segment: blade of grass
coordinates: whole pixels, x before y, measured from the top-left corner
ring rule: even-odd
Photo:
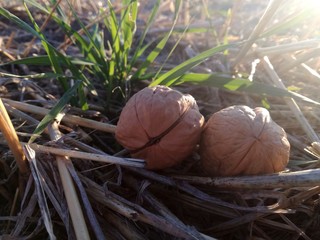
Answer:
[[[46,27],[50,20],[52,16],[52,15],[56,9],[59,5],[61,1],[62,0],[58,0],[54,5],[51,11],[47,17],[44,22],[41,26],[38,32],[42,32],[45,27]],[[26,48],[23,53],[23,57],[27,56],[28,55],[29,55],[31,49],[34,44],[34,43],[36,39],[36,37],[33,37],[33,38],[28,44]]]
[[[74,36],[77,41],[79,49],[81,49],[83,54],[88,57],[89,60],[97,64],[93,65],[93,66],[95,70],[95,74],[99,74],[100,78],[104,79],[106,75],[104,73],[105,71],[108,67],[104,50],[95,40],[97,37],[98,29],[98,25],[96,25],[96,30],[91,34],[82,22],[76,13],[74,9],[72,4],[68,1],[67,1],[71,10],[73,14],[73,15],[88,39],[89,39],[89,42],[85,40],[82,36],[71,28],[71,26],[65,24],[58,19],[56,19],[59,23],[60,26],[64,27],[65,30],[71,34],[73,34],[69,37]]]
[[[138,44],[136,48],[133,56],[128,66],[127,73],[130,70],[136,61],[142,54],[145,50],[147,48],[143,47],[143,45],[144,41],[149,30],[151,26],[154,22],[156,16],[158,12],[160,4],[160,0],[157,0],[154,4],[154,5],[148,19],[146,23],[146,26],[141,36]]]
[[[57,14],[58,12],[59,18],[61,18],[64,22],[68,22],[66,21],[68,20],[66,15],[63,11],[62,7],[59,5],[57,5],[56,10]],[[51,0],[52,3],[55,4],[57,3],[57,0]]]
[[[147,60],[143,63],[132,77],[132,79],[137,79],[146,72],[146,71],[149,66],[158,56],[164,48],[166,44],[173,32],[173,30],[177,22],[178,18],[178,13],[180,12],[181,8],[181,1],[175,1],[176,5],[175,12],[175,16],[170,30],[166,35],[157,45],[154,50],[150,53],[146,59]]]
[[[21,29],[23,29],[28,32],[32,34],[40,39],[42,38],[41,35],[39,35],[37,31],[30,26],[19,18],[13,14],[11,13],[7,10],[1,7],[0,8],[0,14],[9,20],[13,22],[18,25]]]
[[[41,121],[36,128],[33,133],[28,143],[32,143],[44,130],[48,125],[50,123],[55,119],[58,114],[62,111],[65,106],[70,100],[73,96],[74,94],[77,90],[81,83],[81,81],[77,81],[71,88],[67,90],[57,103]]]
[[[24,3],[24,6],[27,13],[34,27],[37,32],[41,37],[41,41],[44,48],[47,53],[48,56],[52,66],[55,73],[63,75],[63,71],[59,63],[59,62],[58,58],[56,54],[53,46],[47,43],[49,42],[43,40],[45,40],[46,39],[41,30],[35,21],[26,3]],[[58,80],[65,91],[68,89],[68,85],[65,79],[63,78],[58,78]]]
[[[179,44],[182,38],[184,37],[187,30],[190,25],[191,22],[190,21],[186,27],[185,26],[185,31],[181,34],[180,35],[179,39],[177,40],[175,44],[170,51],[166,58],[163,62],[161,66],[154,77],[155,80],[157,77],[161,72],[163,68],[167,62],[168,60],[171,56],[176,48]]]
[[[88,53],[89,61],[93,63],[92,67],[95,68],[95,74],[101,78],[99,79],[107,79],[103,73],[102,69],[106,69],[105,61],[103,56],[97,54],[96,47],[90,47],[90,44],[94,41],[91,41],[88,43],[76,32],[67,24],[57,17],[52,14],[52,19],[56,21],[66,32],[69,35],[75,34],[79,48],[84,53]],[[62,54],[56,49],[41,35],[40,36],[43,44],[44,41],[44,47],[48,49],[48,55],[50,60],[50,56],[55,61],[53,66],[55,71],[62,66],[64,66],[70,70],[74,78],[82,80],[86,87],[88,87],[91,91],[95,91],[93,86],[78,66],[74,66],[76,62],[72,62],[69,57]],[[26,0],[26,2],[46,13],[49,14],[50,12],[34,1],[30,0]],[[87,104],[84,98],[80,97],[80,101],[76,103],[76,99],[71,100],[74,106],[75,105],[79,104],[85,111]],[[69,87],[66,81],[67,78],[63,77],[59,79],[65,90]],[[87,32],[90,40],[92,39],[89,33]],[[78,95],[80,96],[84,96],[84,92]],[[79,19],[79,21],[81,26],[83,25]],[[61,66],[57,65],[60,63]],[[58,61],[55,60],[58,59]],[[78,90],[81,91],[81,89]]]
[[[194,67],[198,65],[204,61],[208,58],[219,52],[223,51],[229,48],[235,44],[226,44],[228,45],[223,45],[215,47],[205,51],[194,57],[190,59],[189,59],[175,67],[169,71],[163,74],[158,78],[150,84],[150,86],[161,85],[167,85],[167,86],[171,85],[187,72]]]
[[[109,62],[109,67],[108,71],[109,77],[109,82],[112,83],[115,76],[116,68],[116,67],[118,63],[119,65],[121,60],[120,53],[121,47],[120,34],[119,25],[117,19],[116,14],[111,2],[108,0],[108,4],[110,11],[110,15],[109,17],[105,19],[105,24],[107,28],[108,28],[112,38],[112,48],[111,46],[112,53],[111,58]],[[117,59],[119,61],[117,64]],[[110,85],[109,88],[110,90]]]
[[[317,105],[320,105],[320,103],[311,99],[291,91],[286,90],[288,89],[283,89],[265,84],[248,80],[249,79],[234,78],[222,73],[210,74],[204,74],[191,73],[185,74],[179,79],[179,82],[175,82],[172,84],[177,84],[181,82],[189,83],[206,85],[228,90],[233,91],[240,91],[249,93],[254,94],[271,96],[280,97],[288,97],[303,101]]]
[[[49,57],[46,55],[42,56],[36,56],[28,57],[0,64],[0,67],[3,66],[15,64],[37,65],[40,66],[47,66],[51,64]],[[66,57],[71,60],[70,61],[70,62],[75,65],[84,65],[93,66],[95,63],[89,61],[84,59],[80,59],[71,57]],[[61,64],[63,64],[63,61],[60,61]]]
[[[62,76],[54,73],[43,73],[27,75],[19,75],[13,74],[2,72],[0,72],[0,76],[2,77],[3,76],[7,77],[20,78],[30,78],[35,79],[52,78],[56,78]]]
[[[123,4],[128,6],[129,7],[122,12],[121,21],[121,29],[123,33],[123,49],[122,53],[123,57],[123,64],[121,69],[123,70],[127,69],[128,59],[130,49],[133,41],[133,37],[135,33],[136,29],[136,22],[138,10],[138,4],[137,0],[123,0]]]

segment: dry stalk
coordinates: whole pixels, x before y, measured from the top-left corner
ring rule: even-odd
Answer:
[[[312,39],[310,40],[305,40],[303,41],[286,44],[284,44],[276,46],[259,48],[255,49],[253,53],[251,54],[258,53],[259,56],[263,56],[278,55],[289,53],[303,50],[313,48],[317,48],[319,45],[319,40]]]
[[[221,209],[222,207],[244,211],[264,212],[267,213],[275,212],[279,206],[276,204],[268,206],[245,207],[239,206],[235,204],[229,203],[222,200],[206,193],[193,186],[186,181],[175,181],[178,180],[187,180],[192,183],[192,181],[189,181],[189,177],[185,178],[183,176],[174,178],[158,174],[154,172],[143,169],[130,168],[127,169],[147,178],[151,179],[166,185],[174,187],[180,190],[204,201],[214,204],[219,205]],[[194,177],[196,178],[202,179],[202,177]],[[210,184],[213,185],[215,184]]]
[[[145,166],[145,161],[140,159],[115,157],[105,154],[99,154],[89,153],[72,150],[45,146],[32,143],[33,144],[29,144],[31,148],[35,151],[47,153],[51,153],[60,156],[64,156],[79,159],[83,159],[96,161],[113,164],[119,164],[119,165],[135,167],[142,168]],[[25,145],[28,143],[23,143],[21,144]]]
[[[293,172],[285,173],[280,173],[268,175],[254,176],[230,177],[218,177],[214,178],[210,177],[184,176],[174,176],[175,179],[187,181],[194,184],[208,185],[221,188],[238,189],[267,189],[282,188],[305,187],[311,187],[320,185],[320,168],[316,169],[312,169]]]
[[[80,176],[82,181],[85,182],[88,187],[86,189],[89,195],[98,202],[105,206],[126,217],[132,220],[137,220],[148,224],[162,231],[179,238],[186,239],[193,239],[184,231],[178,226],[173,225],[168,222],[163,218],[156,215],[148,211],[142,207],[136,204],[134,204],[111,192],[106,193],[102,186],[97,184],[91,180],[83,176]]]
[[[138,191],[142,192],[142,194],[143,198],[165,218],[167,222],[171,223],[173,225],[178,226],[191,236],[196,239],[208,239],[214,240],[216,239],[206,235],[199,232],[194,228],[186,226],[181,220],[177,217],[161,202],[155,197],[147,190],[141,189],[139,189],[140,187],[137,180],[135,178],[128,176],[123,180],[128,184],[128,185]]]
[[[121,234],[126,239],[144,240],[146,239],[144,235],[143,234],[136,230],[135,223],[132,223],[128,221],[124,218],[120,216],[115,214],[111,211],[108,211],[103,217],[115,227]]]
[[[53,226],[51,216],[47,202],[47,199],[45,195],[44,186],[44,182],[42,179],[42,175],[38,168],[37,163],[35,152],[28,146],[24,146],[24,150],[26,157],[30,164],[31,174],[33,178],[34,185],[35,187],[35,191],[37,195],[37,199],[41,214],[46,230],[49,236],[50,240],[56,240],[56,237],[53,230]]]
[[[265,28],[267,24],[268,24],[270,20],[284,0],[271,0],[268,5],[263,15],[260,19],[258,23],[255,27],[248,39],[236,57],[233,66],[237,65],[245,56],[252,45]]]
[[[298,233],[300,237],[301,235],[303,238],[304,239],[309,240],[313,240],[307,236],[303,230],[302,230],[298,227],[288,218],[284,215],[283,214],[279,214],[279,215],[288,225],[292,227],[292,229]]]
[[[231,231],[236,228],[257,220],[262,218],[268,215],[269,214],[261,213],[249,213],[242,216],[237,217],[224,222],[217,225],[215,225],[206,230],[206,231],[215,232],[219,232],[228,230]]]
[[[116,126],[111,124],[105,123],[100,122],[89,119],[79,117],[74,115],[67,114],[62,118],[62,122],[65,122],[71,124],[78,125],[83,127],[92,128],[96,130],[102,131],[110,133],[114,133],[116,128]],[[49,112],[49,110],[45,108],[40,107],[29,104],[16,101],[8,99],[3,99],[3,101],[11,106],[20,110],[23,111],[43,116],[47,115]]]
[[[28,172],[27,163],[26,165],[25,157],[24,153],[20,144],[19,141],[17,134],[13,126],[9,116],[3,103],[1,99],[0,100],[0,129],[4,136],[10,149],[11,149],[12,153],[14,156],[20,172],[22,176],[26,176]]]
[[[12,230],[10,234],[11,238],[16,239],[20,237],[21,238],[20,234],[21,235],[25,226],[31,223],[29,222],[32,217],[32,213],[34,213],[38,202],[37,201],[37,195],[35,191],[34,191],[30,197],[30,198],[24,207],[20,212],[18,216],[17,215],[17,220],[15,226]]]
[[[312,49],[304,53],[302,53],[295,57],[291,57],[291,59],[287,59],[290,61],[284,61],[285,63],[281,65],[281,66],[278,70],[279,73],[283,73],[287,72],[291,69],[295,67],[303,64],[309,60],[313,58],[318,57],[320,53],[320,49],[318,48],[314,48],[316,49]],[[315,71],[316,73],[318,72],[316,71]]]
[[[63,156],[56,156],[57,164],[61,179],[68,207],[77,239],[90,239],[88,230],[80,204],[75,187],[73,183],[72,178],[67,168],[66,164],[68,163],[72,164],[69,157]],[[58,124],[59,123],[55,122],[48,126],[50,137],[53,140],[58,140],[61,136],[61,135],[58,129]]]
[[[308,121],[305,117],[297,104],[294,99],[290,98],[286,98],[285,101],[286,103],[289,107],[298,121],[309,138],[310,142],[320,142],[320,139]],[[273,83],[278,87],[283,89],[287,89],[286,88],[282,81],[277,74],[267,56],[266,55],[263,59],[263,65],[272,82]]]

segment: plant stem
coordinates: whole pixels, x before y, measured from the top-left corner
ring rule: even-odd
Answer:
[[[145,161],[140,159],[128,158],[124,158],[116,157],[105,154],[100,154],[90,153],[72,150],[45,146],[32,143],[33,144],[29,144],[32,149],[36,151],[55,154],[59,156],[63,156],[75,158],[91,160],[96,161],[113,164],[117,164],[125,166],[135,167],[142,168],[145,166]],[[21,143],[24,145],[27,143]]]
[[[111,124],[105,123],[100,122],[89,119],[83,118],[78,116],[67,114],[62,118],[62,122],[65,122],[89,128],[94,128],[94,129],[110,133],[114,133],[116,128],[116,126]],[[12,100],[8,99],[3,99],[3,101],[11,106],[23,111],[40,115],[40,116],[44,116],[48,114],[49,110],[45,108],[40,107],[25,103]]]
[[[18,137],[10,119],[10,118],[2,101],[0,97],[0,129],[3,134],[5,139],[6,139],[7,143],[13,154],[19,169],[21,175],[24,176],[29,172],[27,166],[24,153],[20,144],[19,141]]]
[[[77,239],[85,240],[90,238],[89,234],[81,207],[71,176],[67,168],[66,163],[71,162],[69,158],[65,156],[56,156],[57,164],[61,179],[68,207],[71,217],[76,236]],[[58,124],[59,123],[55,122],[48,126],[50,137],[53,140],[58,140],[61,136],[61,135],[58,129]]]
[[[320,168],[316,169],[304,170],[294,172],[273,174],[269,175],[255,176],[224,177],[208,177],[186,176],[173,176],[174,179],[182,180],[194,184],[208,185],[221,188],[236,189],[260,189],[269,188],[267,189],[282,188],[307,187],[319,186],[320,182]]]
[[[285,98],[284,100],[291,110],[300,124],[303,129],[309,138],[310,142],[320,142],[320,140],[318,136],[306,118],[301,111],[295,100],[291,98]],[[274,84],[279,88],[286,89],[286,87],[274,69],[272,65],[267,56],[266,55],[263,59],[263,65],[266,71],[270,78],[270,81]]]

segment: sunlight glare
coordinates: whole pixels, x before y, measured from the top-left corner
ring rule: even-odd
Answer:
[[[314,9],[320,9],[320,1],[318,0],[305,0],[305,5]]]

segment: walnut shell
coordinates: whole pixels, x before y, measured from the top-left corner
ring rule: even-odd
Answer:
[[[252,109],[246,106],[231,106],[213,114],[206,124],[201,138],[200,147],[201,163],[206,173],[213,176],[255,175],[260,174],[274,173],[284,170],[289,160],[290,146],[285,131],[271,119],[270,115],[267,109],[259,107]]]
[[[115,136],[119,143],[131,152],[132,157],[145,159],[147,169],[161,169],[173,166],[179,163],[191,154],[195,147],[200,142],[200,136],[204,122],[204,118],[199,111],[195,99],[190,95],[184,95],[177,91],[164,86],[158,86],[151,88],[145,88],[133,95],[121,112],[117,126]]]

